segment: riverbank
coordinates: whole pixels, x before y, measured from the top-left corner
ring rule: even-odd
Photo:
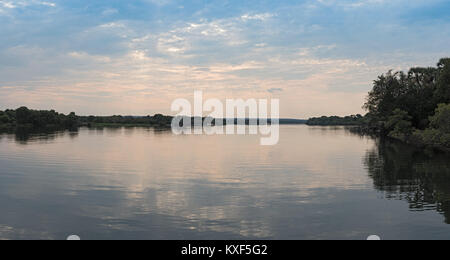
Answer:
[[[384,130],[380,128],[371,128],[366,125],[361,125],[357,126],[347,126],[350,132],[357,134],[376,138],[380,138],[398,142],[419,148],[424,149],[432,150],[436,150],[441,152],[450,153],[450,147],[446,146],[439,139],[432,142],[426,142],[426,130],[415,130],[412,134],[408,135],[401,135],[389,133]]]
[[[417,67],[411,68],[408,72],[398,71],[389,71],[376,79],[363,107],[368,112],[365,116],[329,117],[312,118],[308,121],[308,125],[359,125],[358,132],[391,138],[420,147],[437,149],[446,151],[450,150],[450,58],[442,58],[436,67],[421,68]]]

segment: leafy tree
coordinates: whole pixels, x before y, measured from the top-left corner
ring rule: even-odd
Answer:
[[[340,126],[338,125],[344,126],[355,125],[359,125],[363,124],[364,120],[363,116],[358,114],[359,115],[354,115],[343,117],[334,116],[330,117],[310,118],[307,122],[308,125],[326,125],[330,126],[331,125],[335,125]]]
[[[412,134],[412,121],[411,123],[412,118],[407,112],[399,109],[395,109],[391,117],[389,117],[386,123],[386,128],[387,128],[389,132],[389,136],[398,138],[403,139],[408,136]]]
[[[440,104],[436,110],[435,116],[430,117],[430,127],[423,131],[416,131],[414,134],[414,138],[420,143],[425,145],[443,147],[450,148],[450,104]]]
[[[397,108],[402,108],[399,104],[401,99],[404,99],[404,94],[407,93],[407,76],[402,72],[393,73],[391,70],[387,74],[379,76],[374,82],[372,91],[368,95],[367,101],[364,106],[365,109],[368,110],[372,117],[376,119],[381,121],[385,120]]]
[[[430,117],[430,125],[431,127],[440,131],[443,133],[450,133],[450,104],[439,104],[435,114],[434,116]]]
[[[0,124],[5,124],[10,123],[10,119],[6,113],[2,111],[0,111]]]
[[[364,107],[368,112],[364,119],[365,127],[371,131],[378,132],[405,141],[423,143],[436,146],[449,146],[448,128],[450,128],[450,116],[448,110],[448,105],[450,102],[450,59],[446,58],[440,60],[436,68],[411,68],[408,73],[390,71],[386,74],[380,76],[374,81],[374,85],[372,91],[370,91]]]
[[[435,94],[435,98],[436,102],[441,103],[450,103],[450,58],[443,58],[445,59],[441,59],[438,65],[439,74],[438,87]]]
[[[71,112],[65,119],[65,126],[68,128],[73,128],[77,127],[78,123],[77,124],[78,120],[78,119],[75,113],[76,112]]]
[[[435,93],[437,88],[438,74],[438,70],[435,68],[412,68],[408,74],[408,81],[407,92],[403,95],[404,97],[402,101],[404,106],[402,108],[412,116],[412,120],[414,127],[421,129],[425,129],[429,123],[428,118],[433,115],[437,104],[435,97]]]
[[[98,125],[102,126],[115,125],[153,126],[166,127],[171,125],[172,117],[159,114],[152,117],[148,116],[144,117],[126,116],[114,115],[116,116],[96,117],[95,116],[83,117],[77,116],[74,111],[67,115],[58,113],[54,110],[47,111],[45,110],[31,110],[26,107],[22,107],[15,110],[0,111],[0,129],[4,130],[19,129],[27,131],[30,130],[46,130],[69,129],[73,129],[81,125],[92,126]]]
[[[30,123],[32,113],[31,112],[27,107],[21,107],[16,110],[16,119],[18,124],[26,124]]]

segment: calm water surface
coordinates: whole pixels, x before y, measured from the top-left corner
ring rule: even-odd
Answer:
[[[140,128],[98,129],[81,129],[77,132],[30,136],[2,135],[0,141],[0,239],[64,239],[71,234],[76,234],[85,239],[364,239],[374,233],[386,239],[450,239],[450,156],[419,150],[399,144],[379,141],[355,135],[341,128],[327,128],[300,126],[281,126],[280,143],[272,147],[259,146],[259,136],[173,136],[171,132]]]

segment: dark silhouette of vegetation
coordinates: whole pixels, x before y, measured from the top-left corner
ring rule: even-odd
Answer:
[[[31,110],[25,107],[22,107],[15,110],[0,111],[0,132],[16,132],[19,130],[22,132],[26,131],[33,132],[46,132],[50,130],[58,130],[75,129],[81,126],[94,127],[150,127],[167,128],[171,127],[173,117],[160,114],[152,116],[122,116],[118,115],[110,116],[78,116],[73,112],[67,115],[58,113],[53,110],[48,111],[40,110]],[[306,122],[305,120],[287,119],[280,119],[279,124],[302,124]],[[192,126],[196,124],[195,118],[187,117],[186,122],[190,122]],[[244,119],[245,124],[250,124],[252,120]],[[226,125],[229,121],[224,119],[221,125]],[[230,120],[236,124],[239,123],[238,119]],[[206,118],[201,118],[202,125]],[[212,125],[214,125],[216,120],[212,120]],[[269,125],[272,120],[268,120]]]
[[[54,111],[55,110],[47,111],[31,110],[25,107],[21,107],[16,110],[12,110],[0,111],[0,130],[4,131],[21,130],[38,130],[51,129],[55,130],[62,129],[72,129],[77,127],[79,122],[78,118],[73,112],[68,115],[61,114]]]
[[[312,118],[308,120],[308,125],[359,125],[355,132],[394,138],[412,144],[420,146],[429,146],[445,150],[450,150],[450,58],[440,59],[437,67],[427,68],[411,68],[408,73],[391,71],[378,77],[373,84],[373,88],[369,93],[364,107],[368,112],[365,116],[331,117]]]
[[[279,119],[279,124],[294,125],[302,124],[306,124],[308,120],[294,119]]]
[[[436,110],[435,115],[429,118],[430,122],[430,126],[423,131],[419,130],[415,130],[411,136],[409,137],[412,142],[418,143],[427,146],[439,147],[445,149],[450,148],[450,104],[440,104]]]
[[[153,116],[136,117],[138,116],[122,116],[118,115],[112,116],[97,116],[79,117],[79,121],[81,125],[85,126],[96,127],[121,126],[149,126],[166,127],[170,126],[172,121],[173,117],[169,116],[165,116],[161,114],[157,114]]]
[[[112,126],[147,126],[166,127],[171,125],[172,117],[159,114],[152,116],[141,117],[123,116],[111,116],[107,117],[89,116],[78,116],[73,112],[67,115],[55,112],[54,110],[47,111],[43,110],[31,110],[25,107],[20,107],[19,109],[13,110],[0,111],[0,131],[5,132],[25,132],[23,131],[38,132],[40,131],[45,132],[51,130],[62,130],[75,129],[81,126],[99,127]]]
[[[365,122],[363,116],[358,114],[359,115],[355,115],[343,117],[334,116],[330,117],[325,117],[325,116],[317,118],[311,118],[306,122],[308,125],[317,126],[350,126],[361,125]]]
[[[410,143],[423,146],[432,146],[444,149],[450,149],[450,118],[450,58],[445,59],[441,59],[436,68],[412,68],[408,73],[400,72],[390,72],[379,77],[374,82],[373,90],[369,94],[367,101],[364,106],[369,112],[365,117],[365,126],[368,131],[377,132],[383,135],[398,139]]]

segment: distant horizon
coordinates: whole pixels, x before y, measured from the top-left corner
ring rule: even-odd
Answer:
[[[30,107],[24,106],[19,106],[15,108],[0,108],[0,111],[11,110],[15,110],[21,107],[26,107],[31,110],[38,110],[49,111],[53,110],[58,113],[68,114],[72,112],[74,112],[77,116],[86,117],[92,116],[101,117],[110,117],[114,116],[131,117],[142,117],[153,116],[159,114],[161,114],[165,116],[171,116],[173,117],[177,115],[172,114],[168,114],[156,113],[144,115],[111,114],[100,115],[92,114],[78,114],[77,111],[63,112],[59,111],[55,109],[38,109]],[[311,118],[318,117],[322,117],[324,116],[329,117],[336,116],[341,117],[350,116],[352,115],[317,115],[319,116],[314,116],[306,118],[301,118],[283,117],[279,117],[280,120],[291,120],[306,121]],[[251,118],[247,117],[243,119],[264,119],[266,118]],[[228,118],[214,118],[217,119],[230,119]],[[241,119],[243,118],[233,118],[236,119]],[[207,118],[207,115],[203,116]],[[359,115],[357,114],[351,114],[354,115]],[[267,119],[270,119],[270,115],[269,117]],[[365,113],[364,114],[360,114],[360,115],[364,115]]]

